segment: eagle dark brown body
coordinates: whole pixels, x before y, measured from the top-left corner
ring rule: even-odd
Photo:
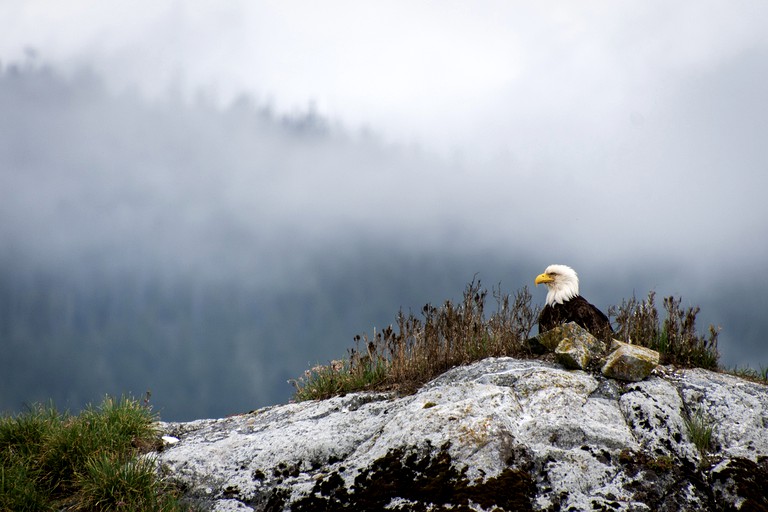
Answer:
[[[544,332],[564,323],[571,322],[575,322],[599,339],[604,339],[614,332],[608,318],[604,313],[581,296],[578,295],[560,304],[546,305],[541,312],[539,318],[539,332]]]

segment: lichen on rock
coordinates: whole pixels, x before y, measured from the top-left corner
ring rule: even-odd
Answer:
[[[624,343],[617,340],[612,340],[612,351],[605,359],[601,370],[604,375],[611,378],[627,381],[641,381],[647,377],[659,363],[660,356],[658,352],[645,347]]]
[[[605,343],[574,322],[568,322],[527,340],[528,347],[535,353],[540,354],[553,352],[556,360],[567,368],[586,370],[599,369],[604,376],[625,381],[640,381],[649,376],[659,363],[660,356],[657,351],[644,347],[625,343],[618,340],[611,340],[610,351],[606,347]]]
[[[370,510],[476,511],[557,510],[761,510],[768,502],[763,492],[768,458],[768,387],[704,370],[675,370],[634,383],[624,383],[585,371],[569,371],[553,363],[507,358],[491,358],[447,371],[412,395],[399,397],[383,393],[357,393],[325,400],[275,406],[224,419],[160,424],[162,434],[179,439],[156,454],[159,471],[184,489],[184,500],[205,510],[229,511]],[[688,436],[682,418],[687,409],[702,406],[718,425],[712,436],[715,449],[704,461]]]

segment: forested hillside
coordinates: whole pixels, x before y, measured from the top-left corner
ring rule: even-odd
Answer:
[[[190,102],[173,95],[152,102],[129,90],[115,93],[87,70],[66,77],[47,67],[28,63],[0,67],[0,410],[14,412],[31,402],[53,400],[59,408],[78,409],[88,402],[98,403],[104,394],[143,396],[146,391],[165,420],[217,417],[287,400],[293,390],[288,382],[312,365],[344,356],[356,334],[391,323],[400,308],[418,310],[426,303],[458,298],[476,273],[488,289],[499,284],[510,293],[527,284],[550,263],[569,263],[582,275],[582,292],[602,309],[634,294],[682,295],[686,305],[701,305],[700,321],[723,326],[719,345],[725,365],[765,363],[753,354],[764,354],[763,334],[768,328],[759,293],[762,282],[739,269],[719,270],[717,257],[671,255],[662,244],[648,254],[629,255],[618,242],[609,247],[582,243],[581,234],[595,231],[634,240],[633,233],[612,229],[585,220],[568,229],[566,224],[577,217],[555,210],[568,186],[539,198],[540,175],[528,169],[441,161],[417,149],[390,145],[365,132],[351,133],[310,109],[277,116],[267,103],[244,97],[223,108],[203,96]],[[544,291],[538,290],[533,299],[543,303]]]
[[[47,273],[4,272],[0,278],[0,327],[4,356],[0,361],[0,410],[19,410],[25,402],[53,400],[77,409],[88,402],[97,402],[102,395],[130,392],[139,397],[150,389],[153,402],[165,418],[186,419],[221,416],[287,400],[294,389],[287,381],[298,376],[311,365],[345,355],[346,349],[354,346],[353,335],[392,323],[400,306],[418,311],[424,303],[460,297],[464,284],[474,276],[473,262],[421,258],[415,262],[402,255],[368,253],[361,262],[347,261],[343,268],[326,260],[306,282],[261,290],[238,282],[235,276],[227,282],[206,282],[193,278],[164,280],[161,276],[77,276]],[[511,275],[496,266],[497,275]]]

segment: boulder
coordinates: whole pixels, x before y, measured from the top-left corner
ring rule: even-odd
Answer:
[[[581,369],[586,370],[594,360],[602,356],[606,348],[604,343],[591,334],[586,330],[574,323],[567,323],[562,328],[562,337],[554,351],[556,360],[567,368],[572,369]]]
[[[529,349],[535,354],[542,354],[554,351],[563,338],[567,337],[564,331],[564,326],[562,325],[530,338],[526,341]]]
[[[653,370],[659,363],[660,356],[657,351],[641,346],[629,344],[616,340],[612,340],[612,352],[606,357],[601,371],[603,375],[612,378],[627,381],[639,381],[644,379],[650,375]]]
[[[590,351],[594,350],[605,349],[604,345],[588,331],[574,322],[568,322],[531,338],[527,340],[528,347],[536,354],[541,354],[549,352],[555,352],[561,344],[563,340],[568,339],[574,345],[585,347],[590,347]]]
[[[527,340],[528,347],[536,354],[553,352],[556,360],[566,368],[588,370],[588,369],[601,370],[604,376],[625,381],[639,381],[649,376],[655,367],[659,364],[660,356],[658,352],[645,347],[625,343],[614,339],[611,344],[610,353],[606,356],[606,344],[574,322],[568,322]]]
[[[768,387],[731,376],[702,370],[666,370],[639,382],[623,382],[582,371],[568,371],[553,363],[507,358],[492,358],[448,371],[409,396],[398,397],[385,393],[356,393],[324,400],[280,405],[222,419],[158,424],[169,443],[155,456],[161,476],[179,484],[184,501],[203,510],[229,511],[400,510],[444,511],[593,510],[637,511],[676,510],[765,510],[768,504],[764,488],[768,478]],[[711,453],[703,454],[692,443],[684,418],[694,408],[702,408],[715,427]]]

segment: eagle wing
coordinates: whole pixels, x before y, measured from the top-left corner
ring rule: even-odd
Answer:
[[[553,306],[547,305],[543,308],[539,318],[539,331],[544,332],[564,323],[571,322],[575,322],[598,338],[603,339],[614,332],[607,316],[595,306],[590,303],[579,294],[569,300]]]

